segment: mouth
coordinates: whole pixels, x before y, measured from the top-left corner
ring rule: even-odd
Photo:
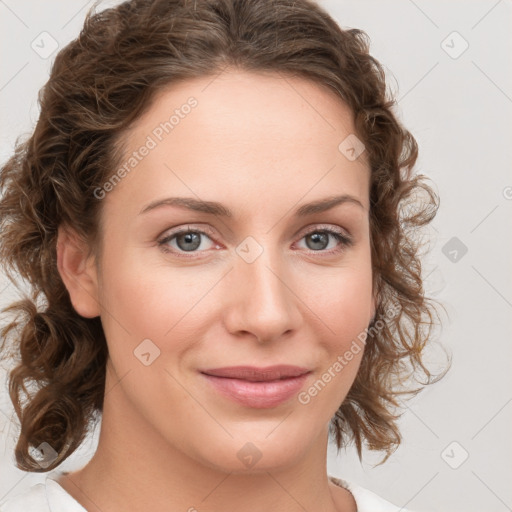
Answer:
[[[264,368],[246,366],[229,367],[201,370],[200,372],[215,391],[219,394],[234,401],[243,406],[259,409],[275,407],[289,400],[300,391],[311,372],[308,368],[286,365],[278,365]]]

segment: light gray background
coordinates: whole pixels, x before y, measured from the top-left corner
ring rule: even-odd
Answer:
[[[453,367],[445,379],[411,401],[402,418],[403,444],[384,466],[372,467],[379,457],[367,451],[362,465],[351,448],[337,457],[334,447],[329,452],[328,473],[358,482],[400,506],[420,512],[432,511],[497,512],[512,510],[511,466],[512,446],[510,431],[512,413],[511,338],[512,289],[511,282],[512,154],[511,133],[512,99],[511,32],[512,6],[510,1],[355,0],[347,1],[320,1],[344,28],[362,28],[372,38],[371,53],[384,64],[399,99],[398,114],[421,146],[417,169],[432,178],[441,197],[441,208],[433,225],[431,251],[425,261],[426,286],[431,295],[444,303],[449,314],[443,317],[444,326],[438,337],[453,355]],[[46,81],[55,52],[44,60],[30,46],[45,30],[59,43],[59,49],[77,36],[91,2],[72,0],[24,1],[0,0],[0,33],[2,53],[0,84],[0,161],[4,162],[11,152],[17,136],[32,129],[38,117],[37,93]],[[44,479],[46,474],[28,474],[17,469],[13,462],[14,433],[13,411],[4,385],[0,392],[0,501]],[[94,434],[60,469],[75,469],[85,464],[95,448],[99,426]],[[9,281],[0,274],[0,307],[16,297]],[[453,243],[467,246],[467,254],[453,253]],[[7,374],[0,373],[2,383]]]

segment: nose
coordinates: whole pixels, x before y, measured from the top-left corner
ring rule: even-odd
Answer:
[[[296,291],[297,283],[291,268],[285,268],[283,257],[268,250],[264,250],[252,263],[242,257],[236,257],[234,267],[226,277],[225,289],[228,296],[226,303],[225,318],[226,327],[232,335],[253,337],[261,343],[267,343],[281,338],[294,332],[299,328],[302,321],[302,316],[300,308],[301,300]]]

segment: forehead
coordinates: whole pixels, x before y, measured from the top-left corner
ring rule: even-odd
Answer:
[[[347,139],[355,136],[352,111],[331,89],[310,80],[278,73],[230,72],[175,83],[157,92],[148,108],[124,136],[125,164],[133,153],[145,146],[151,147],[116,187],[115,195],[125,188],[139,206],[164,194],[193,196],[225,202],[243,192],[245,199],[271,197],[273,192],[281,203],[296,203],[307,193],[309,199],[344,193],[358,195],[368,209],[367,194],[369,173],[364,150],[358,159],[349,159],[340,148]]]
[[[281,141],[292,139],[315,142],[315,137],[331,135],[324,141],[328,144],[344,133],[354,133],[353,114],[349,107],[330,87],[310,79],[279,72],[256,72],[233,70],[217,75],[200,77],[171,84],[156,92],[146,112],[125,135],[128,139],[152,132],[160,124],[170,120],[176,114],[171,122],[173,135],[183,130],[179,126],[186,117],[190,117],[186,124],[203,130],[203,136],[212,135],[241,143],[249,144],[252,140],[244,139],[245,134],[260,135],[262,139],[278,135]],[[191,109],[186,105],[193,99],[196,105]]]

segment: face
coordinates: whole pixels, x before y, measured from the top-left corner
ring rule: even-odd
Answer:
[[[97,195],[102,197],[103,251],[94,291],[110,352],[106,387],[116,389],[104,398],[120,414],[139,422],[146,434],[207,466],[242,471],[243,454],[262,456],[255,468],[262,470],[294,464],[326,438],[329,421],[346,396],[358,370],[363,350],[354,350],[354,342],[367,327],[374,312],[369,230],[369,171],[364,152],[357,158],[339,149],[339,144],[355,131],[350,110],[330,91],[304,79],[229,71],[218,76],[191,80],[159,92],[150,108],[124,137],[126,170],[117,184],[107,184]],[[277,365],[292,365],[271,373],[213,371],[221,368],[247,366],[263,369]],[[308,204],[339,196],[346,198],[328,209],[303,207]],[[77,291],[73,301],[78,310],[81,300]],[[188,204],[168,198],[189,198]]]

